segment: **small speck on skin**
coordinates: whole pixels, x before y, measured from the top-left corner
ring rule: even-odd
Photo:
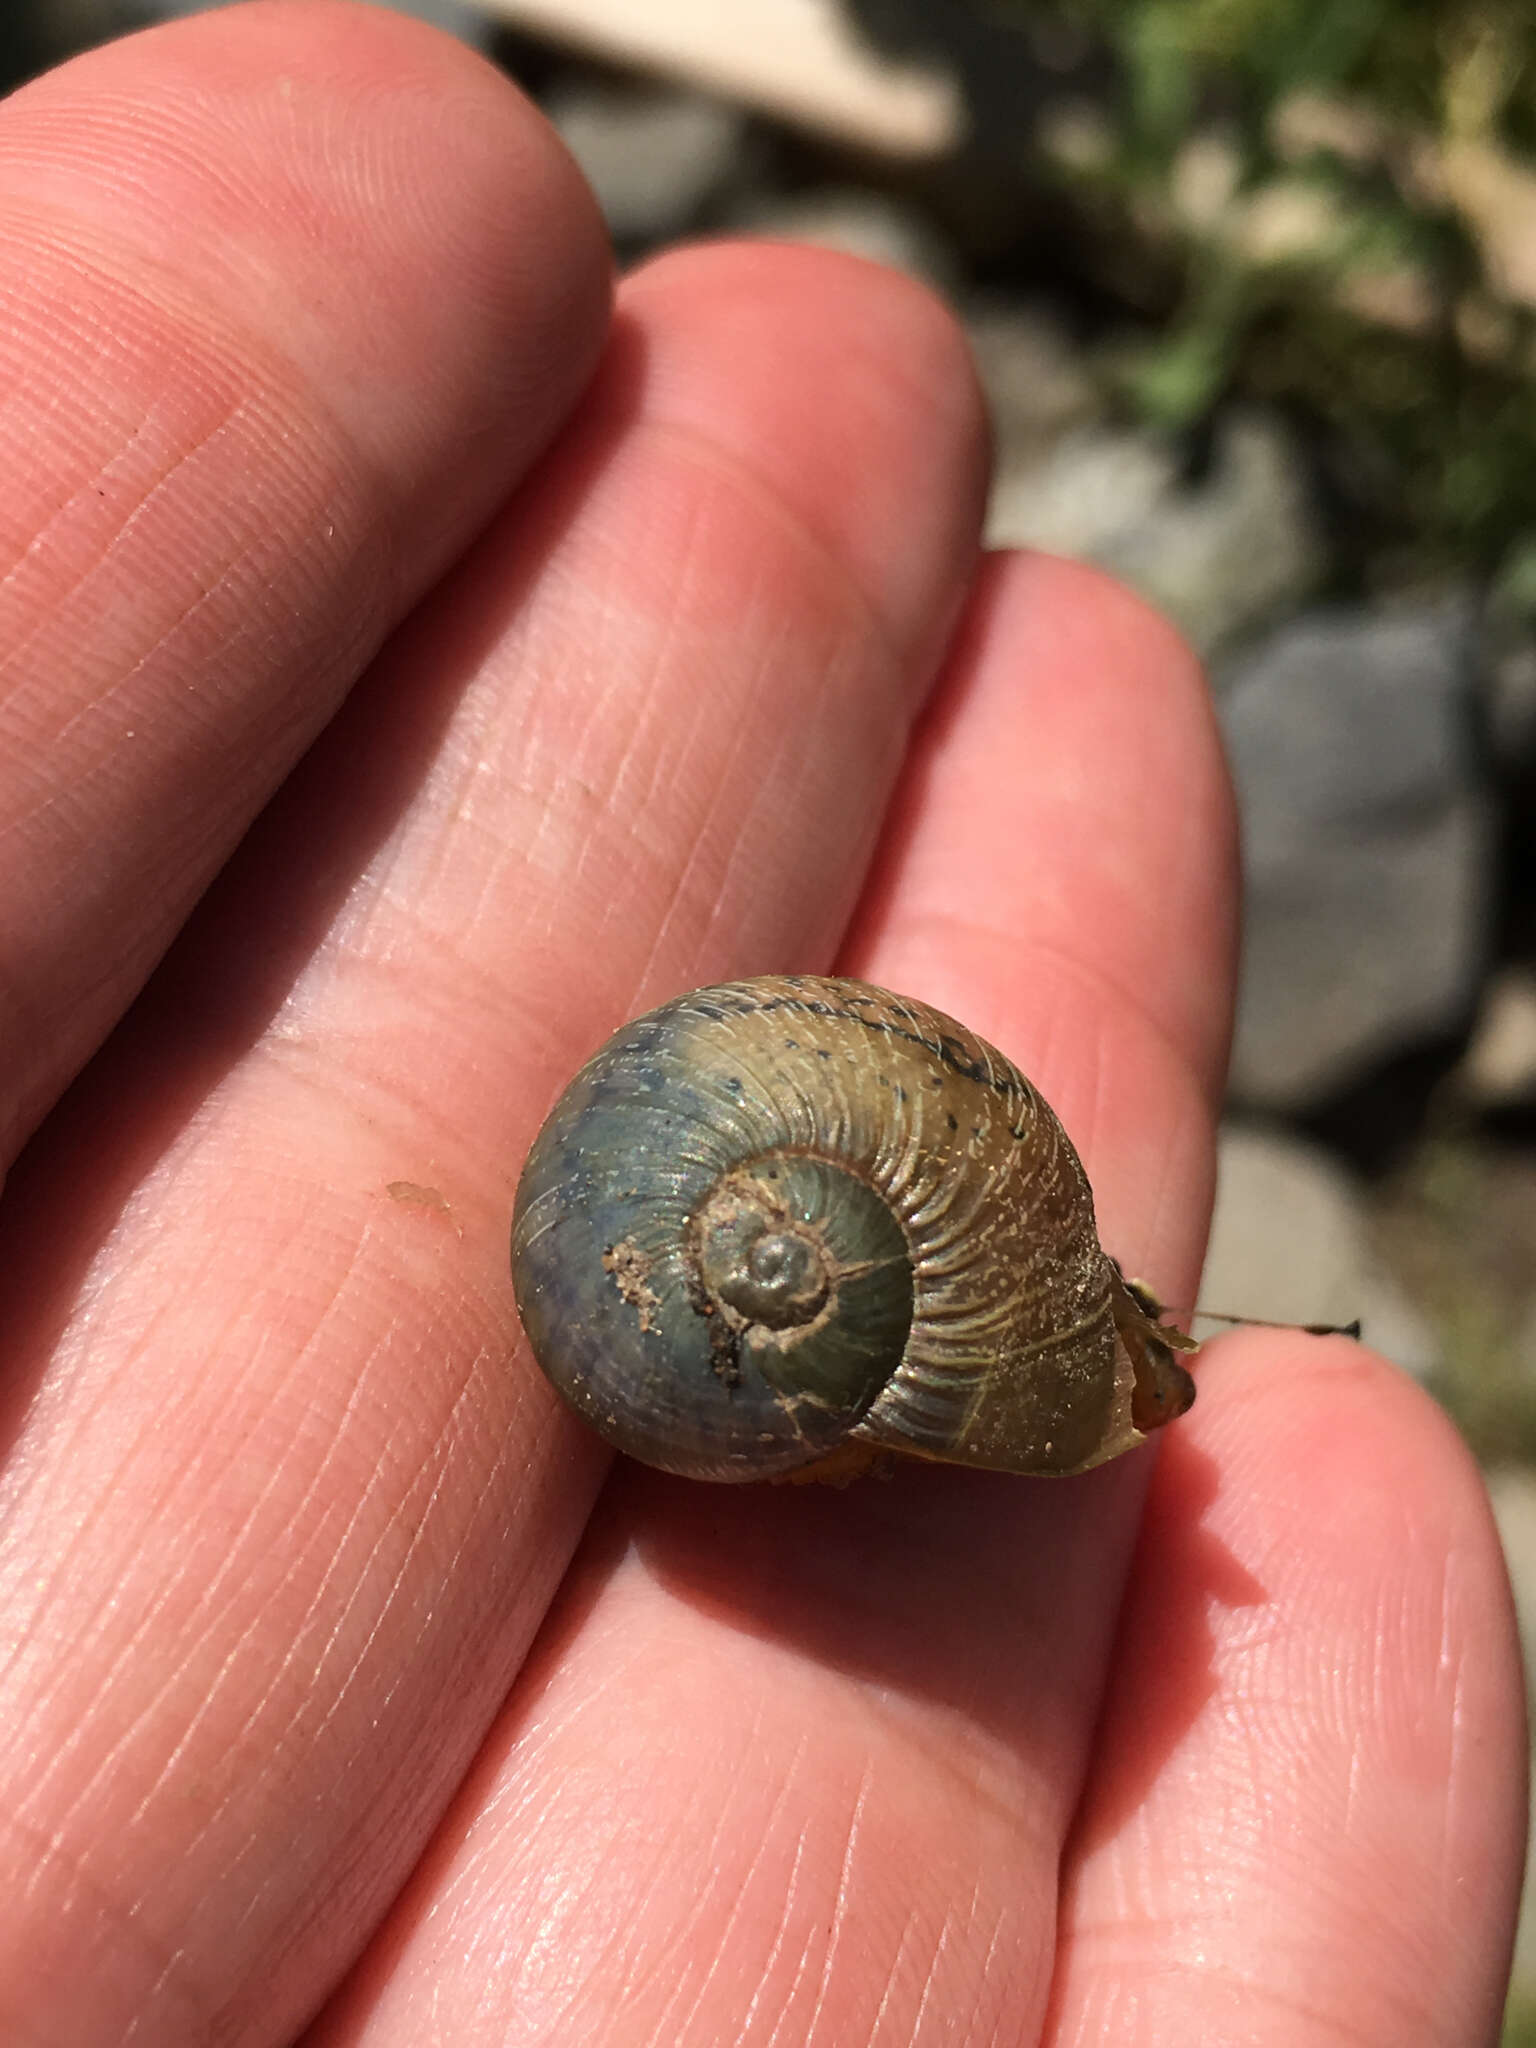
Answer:
[[[406,1180],[396,1180],[386,1184],[385,1192],[391,1200],[410,1206],[431,1210],[452,1218],[451,1205],[438,1188]],[[462,1231],[455,1221],[453,1226],[457,1234],[462,1237]]]

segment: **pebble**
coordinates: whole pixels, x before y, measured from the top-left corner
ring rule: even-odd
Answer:
[[[1105,397],[1086,366],[1083,352],[1049,308],[1004,298],[977,298],[965,308],[964,325],[991,415],[998,473],[1023,472],[1072,429],[1089,425],[1104,413]]]
[[[1172,441],[1154,432],[1098,425],[1076,428],[1045,447],[1003,439],[987,524],[989,545],[1037,547],[1094,561],[1125,580],[1174,621],[1202,654],[1208,655],[1298,602],[1314,587],[1324,565],[1304,466],[1282,422],[1259,408],[1235,411],[1218,429],[1209,470],[1197,480],[1184,477],[1179,450]]]
[[[1243,966],[1231,1085],[1242,1101],[1272,1110],[1301,1111],[1362,1076],[1384,1057],[1462,1029],[1470,1019],[1490,936],[1494,814],[1471,752],[1468,607],[1450,601],[1399,610],[1339,608],[1310,612],[1282,626],[1218,680],[1221,714],[1242,810],[1247,886]]]
[[[760,196],[747,199],[728,214],[728,226],[765,237],[807,243],[864,258],[915,277],[947,297],[953,294],[959,272],[949,241],[914,207],[875,190],[827,185],[797,196]]]
[[[440,28],[473,45],[482,46],[489,40],[490,28],[485,9],[473,0],[376,0],[390,11],[411,15]],[[98,0],[70,0],[71,10],[85,18],[96,16],[111,19],[111,32],[119,32],[147,21],[206,12],[211,0]]]
[[[709,200],[728,179],[737,161],[745,130],[744,116],[722,101],[704,95],[662,86],[600,83],[585,80],[562,84],[547,96],[543,108],[591,184],[614,240],[621,245],[647,244],[682,235],[694,225]]]
[[[1282,1323],[1362,1323],[1362,1340],[1420,1378],[1434,1367],[1439,1352],[1433,1332],[1371,1249],[1360,1184],[1322,1148],[1276,1128],[1232,1120],[1223,1125],[1218,1145],[1218,1189],[1200,1295],[1202,1307]],[[1196,1335],[1213,1335],[1213,1325],[1199,1325]]]

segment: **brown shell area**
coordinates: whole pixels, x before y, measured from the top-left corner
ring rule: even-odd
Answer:
[[[689,1055],[704,1066],[721,1061],[761,1099],[794,1104],[779,1143],[786,1149],[811,1149],[856,1171],[879,1190],[899,1220],[910,1249],[914,1280],[913,1322],[901,1363],[834,1460],[812,1470],[829,1477],[887,1451],[999,1469],[1065,1474],[1087,1468],[1134,1446],[1159,1419],[1137,1395],[1137,1369],[1169,1336],[1134,1303],[1097,1239],[1090,1184],[1060,1122],[1026,1077],[987,1042],[937,1009],[855,981],[790,976],[724,986],[682,1001],[702,1012]],[[702,1028],[729,1017],[728,1032]]]

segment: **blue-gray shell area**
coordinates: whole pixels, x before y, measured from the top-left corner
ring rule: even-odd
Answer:
[[[536,1140],[520,1186],[514,1230],[514,1266],[520,1311],[536,1356],[565,1397],[603,1434],[648,1461],[697,1476],[757,1478],[806,1464],[837,1445],[898,1361],[911,1299],[890,1361],[842,1411],[794,1396],[765,1378],[750,1347],[734,1344],[723,1320],[701,1301],[697,1273],[686,1255],[690,1218],[726,1172],[814,1139],[815,1112],[730,1041],[730,1022],[744,1012],[723,992],[713,1000],[707,992],[643,1017],[620,1032],[576,1077]]]

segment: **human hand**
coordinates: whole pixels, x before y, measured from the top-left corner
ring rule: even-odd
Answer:
[[[1234,869],[1229,801],[1204,688],[1168,629],[1100,576],[1037,556],[976,563],[984,433],[960,338],[915,286],[840,258],[744,245],[673,254],[625,282],[610,333],[599,224],[559,148],[504,81],[406,21],[309,2],[203,17],[84,59],[0,108],[0,416],[5,438],[0,1027],[12,1172],[4,1207],[0,2037],[14,2043],[606,2044],[1486,2042],[1497,2021],[1525,1824],[1518,1660],[1498,1549],[1477,1475],[1436,1409],[1365,1350],[1269,1333],[1223,1339],[1162,1450],[1065,1483],[918,1470],[843,1491],[699,1488],[611,1465],[532,1370],[512,1309],[506,1230],[522,1151],[575,1062],[624,1017],[695,982],[833,964],[942,1005],[997,1041],[1042,1086],[1086,1156],[1106,1245],[1174,1301],[1191,1298],[1205,1223],[1232,967]]]

